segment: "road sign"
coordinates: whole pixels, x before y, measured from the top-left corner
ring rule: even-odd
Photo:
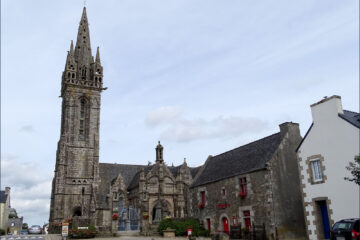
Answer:
[[[62,235],[63,237],[67,237],[68,236],[69,224],[70,223],[62,223]]]

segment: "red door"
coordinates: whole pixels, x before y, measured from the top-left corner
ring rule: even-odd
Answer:
[[[229,226],[228,219],[226,217],[222,217],[224,218],[222,219],[224,232],[225,233],[229,235]]]

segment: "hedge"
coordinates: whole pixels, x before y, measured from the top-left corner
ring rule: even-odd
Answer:
[[[192,235],[195,236],[209,236],[209,231],[200,226],[200,223],[198,219],[189,218],[187,219],[164,219],[159,223],[158,230],[159,233],[162,234],[164,230],[168,229],[175,229],[175,235],[178,236],[186,236],[186,232],[188,227],[192,227],[193,231]]]

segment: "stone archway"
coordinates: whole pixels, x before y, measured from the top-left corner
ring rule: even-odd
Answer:
[[[152,209],[152,223],[158,223],[163,219],[168,216],[172,216],[170,208],[171,210],[170,204],[168,201],[164,200],[158,200],[154,205]]]
[[[82,210],[80,206],[78,206],[74,208],[73,211],[73,217],[78,216],[82,216]]]

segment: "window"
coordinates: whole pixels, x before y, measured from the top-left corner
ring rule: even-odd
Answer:
[[[313,175],[313,181],[316,182],[321,181],[323,180],[321,168],[321,164],[319,159],[317,159],[312,161],[311,160],[311,164]]]
[[[244,178],[239,178],[239,182],[240,190],[239,196],[242,197],[247,195],[247,182],[246,177],[242,177]]]
[[[211,221],[208,217],[207,219],[207,227],[208,231],[211,231]]]
[[[205,191],[201,191],[200,195],[201,193],[201,204],[204,205],[205,205],[206,201],[205,195]]]
[[[245,228],[246,226],[249,230],[251,226],[251,224],[250,211],[248,210],[244,211],[243,210],[244,221]]]
[[[226,196],[226,189],[224,188],[222,188],[222,196]]]

